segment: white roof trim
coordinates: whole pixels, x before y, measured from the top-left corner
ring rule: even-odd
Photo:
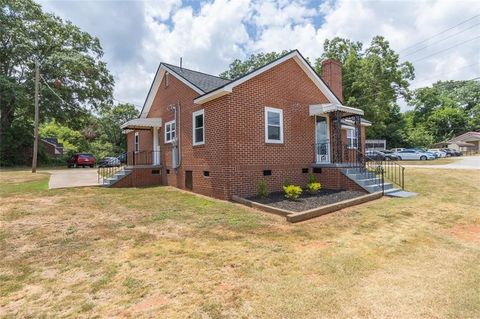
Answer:
[[[45,143],[49,144],[53,146],[57,149],[58,148],[63,148],[61,149],[65,148],[63,146],[59,146],[44,139],[40,138],[41,141]]]
[[[149,91],[141,114],[140,113],[140,118],[146,118],[149,112],[159,88],[165,74],[167,72],[175,77],[193,90],[199,94],[204,94],[205,92],[201,90],[197,87],[192,84],[179,75],[174,71],[163,64],[160,64],[159,68],[158,68],[151,87]]]
[[[299,52],[295,50],[281,58],[258,69],[223,86],[207,94],[194,99],[194,104],[202,104],[232,92],[233,88],[263,73],[292,58],[295,60],[308,76],[316,85],[331,103],[342,104],[327,86],[313,70],[306,60],[301,56]]]
[[[316,115],[320,115],[331,112],[337,111],[341,111],[347,113],[355,114],[360,115],[364,115],[364,111],[360,109],[352,107],[344,106],[339,103],[329,103],[325,104],[321,104],[311,105],[309,107],[309,115],[311,116]]]
[[[162,119],[160,118],[137,118],[128,121],[121,125],[121,129],[124,130],[130,130],[138,128],[138,129],[153,128],[157,128],[162,126]]]

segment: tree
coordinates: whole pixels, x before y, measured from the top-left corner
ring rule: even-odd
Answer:
[[[453,135],[471,130],[480,130],[480,82],[471,80],[469,81],[439,81],[435,83],[430,87],[426,87],[415,90],[409,104],[413,106],[415,114],[414,119],[414,124],[427,124],[436,141],[440,141]],[[447,116],[452,116],[451,122],[449,122]]]
[[[85,147],[87,143],[86,139],[81,132],[72,129],[66,126],[62,125],[58,123],[54,120],[40,126],[39,133],[41,137],[55,137],[64,145],[64,149],[66,153],[72,153],[82,151]]]
[[[403,145],[398,146],[415,147],[427,147],[431,145],[434,140],[432,135],[428,129],[424,125],[420,124],[414,125],[414,119],[415,113],[412,111],[408,111],[402,114],[405,126],[404,131],[404,135],[402,139],[404,141]]]
[[[284,50],[279,53],[275,52],[252,54],[247,60],[243,61],[236,59],[229,65],[229,69],[221,73],[220,73],[219,77],[231,80],[235,79],[252,71],[288,53],[290,51]]]
[[[126,139],[122,132],[120,128],[121,124],[139,116],[139,112],[134,105],[130,104],[117,104],[117,105],[102,109],[100,113],[100,118],[98,119],[100,130],[104,135],[104,139],[112,144],[112,152],[117,153],[125,152],[127,147],[126,143]]]
[[[19,149],[26,141],[18,141],[18,135],[31,139],[33,113],[34,63],[39,61],[42,79],[50,88],[42,82],[40,96],[41,121],[55,119],[60,123],[65,123],[73,129],[80,129],[89,117],[89,109],[97,109],[104,103],[110,103],[114,81],[106,67],[106,63],[101,60],[103,53],[99,40],[84,32],[74,25],[48,13],[44,13],[39,5],[30,0],[2,0],[0,8],[0,23],[2,31],[0,35],[0,110],[0,164],[12,164]],[[18,131],[19,128],[26,130],[21,135]]]
[[[321,61],[331,58],[337,60],[342,63],[343,77],[343,90],[345,104],[351,106],[363,109],[365,113],[365,118],[373,122],[372,127],[367,130],[367,138],[386,138],[391,147],[400,146],[404,143],[403,139],[405,134],[403,119],[400,113],[400,108],[396,102],[399,97],[410,98],[409,83],[414,77],[414,69],[411,63],[407,62],[400,63],[398,55],[390,47],[388,42],[381,35],[373,38],[369,47],[363,51],[363,43],[337,37],[330,40],[324,40],[324,52],[321,57],[316,59],[314,67],[317,73],[321,75]],[[228,70],[219,75],[228,79],[235,79],[275,59],[289,51],[284,51],[280,53],[272,52],[266,54],[262,53],[257,54],[244,61],[236,60],[230,65]]]
[[[342,62],[344,103],[349,106],[357,107],[364,110],[366,118],[373,122],[372,127],[367,130],[367,138],[386,138],[390,147],[401,146],[403,142],[403,129],[404,125],[397,99],[401,97],[408,99],[410,95],[409,86],[409,81],[414,79],[414,68],[410,62],[399,63],[399,56],[390,47],[389,42],[379,35],[372,39],[369,47],[363,50],[363,44],[338,37],[331,40],[325,40],[324,47],[324,52],[320,58],[316,60],[315,67],[317,73],[321,74],[321,61],[331,58]]]
[[[442,141],[447,140],[466,131],[468,121],[468,117],[461,109],[447,106],[434,110],[428,118],[426,124],[430,131],[434,137],[435,141]]]

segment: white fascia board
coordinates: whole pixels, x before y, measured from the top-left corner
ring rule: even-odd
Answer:
[[[133,119],[126,122],[119,127],[122,129],[128,129],[137,127],[140,128],[152,128],[156,127],[157,128],[162,126],[162,119],[160,118],[135,118],[137,119]]]
[[[227,88],[228,87],[222,87],[218,89],[200,97],[196,99],[194,99],[194,104],[203,104],[210,101],[225,95],[232,93],[232,90]]]
[[[265,72],[290,59],[293,58],[302,69],[321,91],[331,103],[342,104],[315,72],[312,69],[308,63],[296,50],[271,63],[264,66],[249,74],[229,83],[222,87],[203,96],[199,97],[194,100],[194,104],[202,104],[232,92],[233,88]]]
[[[348,113],[360,115],[364,115],[364,111],[360,109],[352,107],[344,106],[340,104],[332,103],[328,103],[326,104],[322,104],[310,105],[309,108],[309,114],[310,116],[323,114],[336,111],[340,111]]]
[[[183,83],[199,94],[204,94],[204,92],[189,82],[172,70],[163,64],[161,64],[154,78],[151,90],[149,92],[144,106],[141,115],[140,113],[140,118],[146,118],[149,112],[159,88],[164,76],[166,72],[174,76]]]
[[[338,99],[321,79],[312,69],[312,68],[304,58],[297,53],[299,52],[294,51],[295,55],[295,61],[297,62],[307,75],[315,84],[318,87],[328,100],[330,102],[336,104],[341,104],[341,103]]]

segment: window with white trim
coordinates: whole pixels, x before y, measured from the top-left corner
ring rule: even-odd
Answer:
[[[205,143],[205,122],[204,111],[203,109],[192,113],[192,123],[193,141],[193,145],[201,145]]]
[[[176,133],[176,124],[174,119],[173,121],[172,121],[165,123],[165,143],[170,143],[175,139]]]
[[[137,153],[139,152],[139,133],[137,132],[135,132],[134,139],[134,152]]]
[[[357,142],[356,129],[354,128],[350,129],[347,129],[347,146],[350,150],[351,149],[357,148]]]
[[[273,108],[269,107],[265,107],[265,143],[283,143],[284,140],[283,135],[283,110],[281,109]]]

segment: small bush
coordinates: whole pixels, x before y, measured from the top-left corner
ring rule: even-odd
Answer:
[[[265,180],[261,179],[257,184],[257,195],[262,198],[264,198],[268,196],[269,195],[268,188],[267,184],[266,184]]]
[[[285,179],[283,185],[283,187],[286,187],[292,185],[292,184],[289,179]]]
[[[309,173],[308,178],[308,184],[312,183],[316,183],[317,182],[314,174],[313,173]]]
[[[321,184],[318,182],[309,182],[306,186],[306,190],[311,194],[315,194],[320,188],[321,190]]]
[[[299,197],[302,193],[303,192],[301,187],[299,186],[293,185],[289,185],[283,187],[285,193],[285,197],[290,200],[295,200],[299,198]]]

